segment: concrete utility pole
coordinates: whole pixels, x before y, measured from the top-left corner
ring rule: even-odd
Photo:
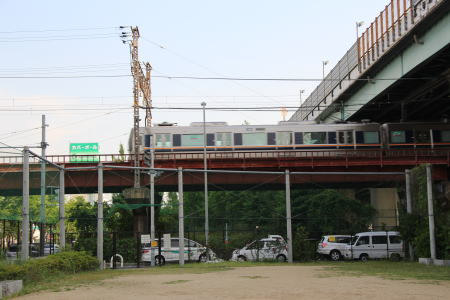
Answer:
[[[292,225],[291,208],[291,204],[290,183],[290,174],[289,170],[285,170],[285,180],[286,212],[287,233],[288,253],[288,261],[289,263],[293,263],[293,253],[292,232]]]
[[[29,148],[24,146],[23,153],[23,187],[22,185],[23,193],[22,216],[22,237],[21,260],[26,261],[29,257],[29,232],[30,234],[29,227]]]
[[[153,246],[153,241],[154,241],[156,237],[155,236],[155,171],[151,169],[150,174],[150,223],[150,241],[151,243],[150,248],[151,254],[151,266],[155,266],[155,250]],[[151,141],[151,145],[152,149],[150,150],[151,158],[151,162],[150,167],[154,169],[154,151],[153,138]]]
[[[97,258],[99,262],[100,266],[100,269],[104,269],[103,258],[103,167],[102,163],[98,163],[98,207],[97,230]]]
[[[40,209],[40,256],[44,256],[45,234],[45,222],[46,217],[45,208],[46,186],[46,162],[43,160],[41,160],[41,186]],[[41,154],[42,158],[46,159],[46,149],[47,145],[46,140],[46,126],[49,126],[45,122],[45,115],[42,115],[42,131],[41,150]]]
[[[431,164],[427,164],[426,166],[427,180],[427,191],[428,205],[429,227],[430,245],[430,249],[431,259],[434,260],[436,259],[436,253],[435,230],[434,213],[433,200],[433,191],[432,172],[432,168]]]
[[[139,130],[139,124],[140,120],[139,113],[140,106],[139,105],[139,95],[142,91],[144,106],[146,111],[145,126],[147,127],[151,126],[152,119],[151,110],[151,94],[150,73],[152,69],[151,65],[147,62],[145,65],[146,73],[144,74],[139,60],[138,45],[138,40],[140,36],[138,27],[131,27],[131,40],[128,41],[129,33],[123,31],[121,36],[123,43],[129,43],[130,47],[131,61],[131,71],[133,78],[133,92],[134,98],[133,102],[134,118],[133,132],[134,136],[133,145],[135,154],[134,159],[134,167],[140,167],[140,157],[139,153],[141,144]],[[135,169],[134,174],[134,187],[136,188],[140,187],[140,169]]]
[[[59,183],[60,187],[59,188],[59,216],[60,238],[60,248],[64,250],[66,244],[65,239],[65,200],[64,202],[65,194],[65,183],[64,179],[65,173],[64,169],[60,169],[59,174]]]
[[[412,201],[411,182],[411,170],[407,169],[409,170],[405,170],[405,183],[406,197],[407,213],[410,214],[412,213]],[[410,241],[408,246],[409,250],[409,256],[411,261],[414,260],[414,254],[412,244]]]
[[[204,167],[204,196],[205,218],[205,246],[208,247],[209,245],[209,219],[208,188],[208,175],[206,171],[207,169],[207,154],[206,147],[207,143],[206,130],[206,117],[205,110],[206,104],[207,103],[203,102],[201,104],[203,112],[203,133],[204,143],[203,147]]]
[[[179,204],[178,208],[179,216],[179,265],[184,265],[184,247],[185,249],[184,240],[184,212],[183,185],[183,172],[182,168],[178,168],[178,194]]]

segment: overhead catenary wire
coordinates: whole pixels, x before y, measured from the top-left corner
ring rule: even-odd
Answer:
[[[381,81],[412,81],[431,80],[436,78],[434,77],[420,77],[376,78],[343,78],[345,79],[321,78],[262,78],[228,77],[211,77],[189,76],[154,75],[151,78],[176,79],[201,80],[235,81],[267,81],[290,82],[300,82],[304,81],[315,82],[329,81],[333,82],[346,81],[364,81],[368,82]],[[106,74],[104,75],[84,75],[62,76],[0,76],[0,79],[63,79],[86,78],[105,78],[128,77],[132,77],[131,74]]]

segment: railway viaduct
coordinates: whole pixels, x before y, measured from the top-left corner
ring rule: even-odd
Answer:
[[[372,24],[359,36],[357,41],[300,107],[289,121],[314,120],[320,122],[350,121],[355,122],[367,119],[377,122],[428,121],[446,121],[450,112],[449,98],[450,94],[450,0],[412,0],[408,1],[392,0]],[[420,149],[404,150],[382,150],[314,151],[302,152],[290,151],[222,153],[207,153],[208,169],[276,171],[288,169],[292,172],[401,172],[423,163],[433,163],[433,178],[448,187],[450,159],[450,150]],[[349,189],[357,187],[378,187],[383,189],[373,189],[372,203],[378,210],[395,208],[398,198],[395,187],[404,182],[404,176],[369,175],[365,176],[343,175],[295,175],[291,180],[293,188],[314,187],[329,187]],[[243,189],[260,183],[262,188],[281,188],[284,183],[283,179],[268,175],[240,175],[228,176],[213,173],[209,178],[210,189]],[[22,188],[21,157],[1,157],[0,162],[0,193],[4,195],[19,195]],[[203,169],[203,153],[192,154],[168,153],[155,156],[155,168],[181,168]],[[66,193],[95,193],[97,189],[97,174],[94,169],[66,172]],[[104,176],[104,192],[120,192],[124,189],[133,186],[133,171],[106,168]],[[166,171],[156,177],[156,191],[176,191],[177,179],[173,172]],[[133,166],[133,156],[101,155],[97,158],[105,164],[120,166]],[[203,186],[203,177],[193,174],[185,174],[185,190],[201,190]],[[30,192],[37,195],[39,188],[39,168],[36,160],[31,168]],[[48,157],[49,161],[69,167],[76,167],[82,164],[71,164],[69,156],[57,155]],[[47,173],[47,186],[58,186],[57,171],[50,168]],[[142,174],[141,182],[148,183],[148,175]],[[141,156],[141,165],[145,166]]]

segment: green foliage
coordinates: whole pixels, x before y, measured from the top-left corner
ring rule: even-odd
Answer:
[[[293,239],[293,245],[294,261],[310,261],[316,259],[316,247],[317,243],[313,240],[309,239],[309,235],[303,226],[299,226],[295,231]]]
[[[280,234],[285,236],[286,225],[285,214],[285,191],[255,191],[236,192],[232,191],[209,192],[209,206],[210,226],[209,245],[220,258],[230,258],[233,250],[237,248],[241,248],[251,241],[265,237],[269,234]],[[324,234],[350,234],[365,230],[372,221],[375,211],[371,206],[354,199],[348,198],[338,191],[334,190],[294,190],[292,196],[293,228],[298,228],[294,233],[294,253],[296,253],[296,260],[310,260],[315,258],[315,250],[319,237]],[[186,192],[184,196],[185,220],[185,236],[204,244],[204,192]],[[157,227],[166,233],[176,233],[178,229],[178,201],[176,193],[171,193],[168,200],[161,208],[159,223]],[[228,228],[228,244],[225,244],[225,224]]]
[[[40,281],[50,276],[54,276],[58,274],[65,274],[76,273],[82,271],[94,270],[98,268],[98,262],[96,258],[84,252],[62,252],[40,259],[35,259],[29,260],[22,264],[6,264],[0,265],[0,280],[9,280],[22,279],[26,283]]]
[[[319,238],[324,234],[350,234],[366,230],[367,226],[371,223],[375,213],[374,208],[367,204],[361,203],[361,201],[349,198],[335,190],[308,190],[304,191],[294,191],[292,209],[294,217],[298,219],[293,221],[304,228],[309,233],[311,238]]]
[[[0,219],[13,220],[22,220],[22,197],[16,196],[0,196]],[[56,202],[55,196],[51,195],[47,195],[45,199],[46,213],[46,223],[56,223],[58,219],[58,208],[55,204]],[[30,210],[30,218],[32,222],[40,222],[40,196],[31,195],[29,200]]]
[[[137,257],[136,248],[136,238],[132,237],[124,237],[118,236],[116,242],[116,253],[121,255],[125,262],[137,262],[136,255]],[[80,251],[84,251],[92,255],[96,255],[97,247],[97,241],[96,237],[82,237],[77,240],[74,245],[74,250]],[[113,241],[112,234],[108,234],[104,236],[104,249],[103,256],[108,263],[113,254]]]
[[[412,193],[414,205],[412,214],[407,214],[404,208],[401,212],[400,217],[400,231],[405,240],[412,243],[416,257],[430,257],[429,237],[428,214],[426,167],[424,165],[412,169]],[[450,217],[449,200],[435,192],[434,195],[435,200],[434,205],[435,229],[437,257],[444,259],[450,259]]]
[[[97,203],[91,204],[82,197],[77,197],[66,203],[66,211],[69,222],[72,223],[73,227],[77,233],[92,233],[97,231],[97,220],[98,208]],[[113,197],[113,204],[104,203],[104,225],[105,231],[115,232],[116,231],[132,231],[132,212],[115,206],[114,203],[125,203],[125,200],[121,194],[115,194]]]

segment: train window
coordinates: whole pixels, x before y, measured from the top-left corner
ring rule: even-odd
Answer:
[[[181,138],[181,146],[202,146],[204,145],[204,141],[203,134],[183,134]]]
[[[303,143],[306,144],[326,144],[326,132],[305,132],[303,135]]]
[[[230,133],[217,133],[215,142],[216,146],[232,146],[232,134]]]
[[[295,132],[294,137],[295,135],[295,144],[303,144],[303,133],[299,132]]]
[[[155,134],[155,146],[158,147],[171,147],[170,134]]]
[[[406,142],[406,138],[405,131],[391,131],[391,142],[394,143],[404,143]]]
[[[441,131],[441,141],[444,142],[450,142],[450,131],[446,130],[448,131],[443,131],[445,130]]]
[[[242,134],[243,138],[243,145],[259,146],[266,145],[267,143],[267,138],[266,133],[244,133]]]
[[[430,141],[430,131],[428,130],[416,130],[415,133],[415,142],[420,143],[429,143]]]
[[[292,143],[292,133],[290,132],[276,132],[276,144],[279,145],[291,145]]]
[[[363,143],[368,144],[374,144],[379,143],[379,133],[377,132],[363,132]]]

